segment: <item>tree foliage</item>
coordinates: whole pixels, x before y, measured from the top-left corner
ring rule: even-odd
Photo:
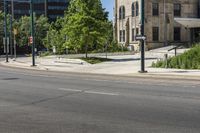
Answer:
[[[47,18],[42,15],[43,16],[41,16],[36,19],[35,26],[35,40],[37,48],[40,49],[44,48],[43,38],[44,39],[46,37],[48,29],[49,29],[50,24],[48,22],[48,18]]]
[[[14,28],[17,29],[17,33],[16,38],[17,44],[20,46],[28,45],[28,38],[29,38],[31,34],[30,17],[28,16],[24,16],[19,19],[19,20],[14,23]],[[35,30],[34,28],[35,34],[35,43],[37,47],[37,48],[42,49],[44,47],[43,44],[43,38],[45,38],[49,27],[48,19],[42,15],[43,16],[35,17],[34,18],[34,24]]]
[[[101,1],[99,0],[72,0],[69,7],[67,12],[66,13],[64,18],[62,34],[66,35],[67,37],[65,44],[70,49],[72,49],[78,53],[79,52],[85,52],[87,57],[87,54],[88,50],[94,50],[94,48],[96,48],[103,47],[107,39],[107,33],[109,25],[109,22],[107,18],[107,13],[102,7]]]
[[[17,20],[14,24],[14,28],[17,29],[17,33],[19,34],[16,35],[16,39],[17,45],[21,46],[28,45],[28,39],[30,36],[30,29],[31,31],[30,27],[31,29],[30,22],[30,17],[26,16],[21,17],[18,21]]]
[[[0,12],[0,27],[1,25],[0,30],[0,44],[4,43],[3,42],[4,32],[4,14],[1,10]],[[8,13],[7,18],[7,33],[10,34],[9,32],[10,32],[9,28],[10,30],[10,16]],[[0,45],[1,48],[3,48],[3,45]]]
[[[57,54],[61,54],[63,53],[65,49],[64,45],[63,45],[65,40],[65,36],[60,32],[62,28],[62,24],[63,20],[62,18],[57,18],[57,21],[56,22],[52,22],[50,26],[49,27],[48,32],[46,38],[45,37],[43,41],[44,43],[46,48],[50,49],[48,50],[53,50],[54,46],[56,48],[56,52]]]

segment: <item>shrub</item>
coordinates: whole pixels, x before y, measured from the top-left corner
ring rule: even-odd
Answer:
[[[200,45],[197,45],[195,46],[188,51],[187,51],[182,54],[175,57],[172,57],[167,60],[168,69],[169,68],[186,69],[200,69]],[[157,67],[164,68],[166,65],[166,61],[162,60],[160,60],[155,63],[155,62],[152,63],[152,67]]]

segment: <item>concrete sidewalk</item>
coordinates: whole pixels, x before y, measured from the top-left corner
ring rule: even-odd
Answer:
[[[91,65],[86,62],[79,59],[60,58],[57,56],[50,56],[41,58],[37,57],[36,60],[36,67],[31,67],[31,61],[32,61],[31,57],[22,57],[16,59],[18,60],[14,61],[10,60],[8,64],[1,60],[1,64],[5,66],[17,67],[29,69],[42,70],[54,71],[67,72],[85,73],[98,74],[120,75],[130,75],[128,76],[137,75],[142,75],[137,72],[140,70],[140,53],[136,53],[138,54],[128,55],[108,56],[108,58],[114,60],[112,61],[106,62],[98,64]],[[171,69],[151,68],[151,64],[159,59],[163,58],[164,54],[168,53],[169,56],[174,56],[174,51],[168,52],[169,47],[165,47],[167,48],[162,48],[146,52],[146,61],[145,61],[147,73],[144,75],[159,76],[167,76],[172,77],[170,76],[191,77],[195,77],[200,79],[200,70],[189,70]],[[178,50],[179,54],[184,52],[184,51],[188,49],[182,49]],[[98,56],[101,57],[106,57],[104,56]]]

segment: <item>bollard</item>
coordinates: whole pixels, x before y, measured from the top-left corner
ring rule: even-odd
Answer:
[[[164,59],[166,63],[165,68],[168,68],[168,54],[164,54]]]
[[[177,56],[177,47],[175,47],[175,56]]]

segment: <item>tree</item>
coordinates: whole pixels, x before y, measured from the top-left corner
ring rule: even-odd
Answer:
[[[1,24],[0,33],[0,44],[3,42],[4,32],[4,14],[1,10],[0,13],[0,26]],[[7,33],[10,34],[9,31],[10,33],[9,27],[10,29],[10,16],[11,15],[7,14]],[[2,45],[0,45],[0,49],[1,48],[4,46]]]
[[[67,35],[67,39],[65,43],[65,45],[74,50],[77,52],[81,52],[85,51],[86,55],[86,59],[87,57],[88,50],[93,50],[94,46],[103,47],[106,39],[106,34],[107,30],[106,27],[108,27],[109,23],[107,18],[108,14],[102,7],[101,1],[99,0],[72,0],[65,15],[64,20],[62,34],[63,34]]]
[[[14,23],[14,28],[17,29],[18,33],[16,37],[17,44],[20,46],[24,46],[29,44],[28,39],[30,36],[30,32],[31,28],[30,23],[30,17],[28,16],[24,16],[19,19],[19,20]],[[34,16],[34,20],[35,24],[34,23],[35,29],[35,43],[38,49],[40,49],[44,48],[43,41],[43,40],[46,36],[47,32],[49,28],[49,26],[48,19],[42,15],[43,16],[35,17]]]
[[[19,46],[23,46],[28,45],[28,39],[30,36],[30,29],[31,31],[30,27],[31,29],[30,24],[30,17],[26,16],[22,16],[17,22],[16,20],[13,27],[16,29],[17,29],[18,33],[16,36],[16,41]]]
[[[48,32],[46,38],[45,37],[43,41],[44,43],[46,48],[50,49],[48,50],[53,50],[54,46],[56,48],[56,52],[57,54],[61,54],[64,53],[65,48],[64,44],[63,46],[66,36],[60,33],[60,32],[62,28],[63,19],[61,18],[57,18],[56,22],[52,22],[50,26],[49,27]]]
[[[43,39],[45,38],[49,29],[50,24],[48,22],[48,18],[47,18],[42,15],[43,16],[39,16],[36,20],[35,25],[35,42],[38,49],[43,49],[44,47]]]

